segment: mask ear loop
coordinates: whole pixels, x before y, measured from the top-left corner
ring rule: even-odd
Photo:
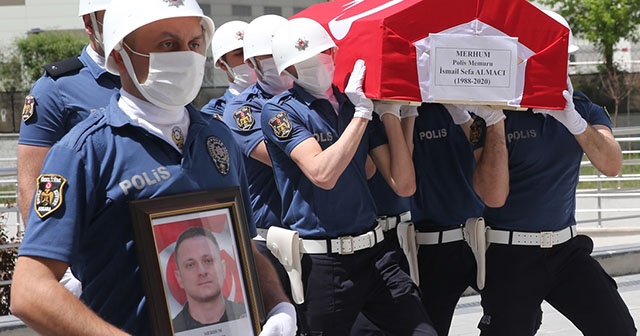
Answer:
[[[232,68],[233,67],[230,67],[228,63],[221,58],[218,60],[226,67],[226,71],[232,78],[236,78],[236,75]]]
[[[122,58],[126,69],[131,79],[138,90],[149,102],[154,101],[154,99],[150,97],[139,82],[138,80],[131,61],[129,56],[126,51],[122,47],[118,51]],[[139,54],[134,51],[128,46],[123,41],[122,44],[134,53]],[[141,54],[140,55],[145,56]]]

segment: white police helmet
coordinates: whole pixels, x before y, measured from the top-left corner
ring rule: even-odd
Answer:
[[[112,0],[79,0],[79,12],[78,16],[81,16],[95,12],[105,10],[111,1]]]
[[[277,67],[278,73],[282,73],[287,67],[301,62],[319,54],[328,49],[337,47],[328,33],[320,23],[308,18],[295,18],[281,25],[275,33],[272,40],[272,47],[274,60]]]
[[[132,32],[141,27],[150,23],[164,19],[180,17],[197,17],[201,18],[201,23],[205,32],[205,40],[209,42],[215,27],[212,19],[205,15],[196,0],[112,0],[105,13],[103,33],[105,49],[106,67],[109,72],[119,75],[118,69],[111,55],[111,51],[122,49],[122,40]]]
[[[575,42],[575,40],[570,27],[568,23],[564,17],[557,13],[553,11],[549,10],[543,10],[543,12],[564,26],[569,29],[568,53],[572,53],[577,51],[579,48]]]
[[[211,44],[212,45],[213,62],[217,69],[217,63],[220,58],[229,52],[243,47],[245,30],[249,23],[243,21],[235,20],[226,23],[220,26],[213,35]]]
[[[245,61],[253,57],[263,55],[272,55],[271,42],[274,33],[283,23],[287,22],[287,19],[281,16],[271,14],[267,14],[256,18],[250,22],[245,31],[243,52]]]

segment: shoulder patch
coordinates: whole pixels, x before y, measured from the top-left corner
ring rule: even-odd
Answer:
[[[25,98],[25,102],[22,113],[22,120],[25,122],[34,114],[35,110],[34,111],[35,103],[35,96],[28,94]]]
[[[84,64],[76,57],[70,58],[60,61],[48,64],[43,67],[49,76],[55,79],[61,76],[66,73],[73,71],[78,70],[84,67]]]
[[[485,137],[486,133],[486,125],[485,120],[479,117],[475,117],[470,127],[470,131],[469,140],[472,146],[476,148],[484,146]]]
[[[206,139],[206,146],[211,157],[214,162],[215,166],[222,175],[227,175],[230,170],[230,159],[228,150],[223,141],[217,137],[211,136]]]
[[[66,180],[63,176],[55,174],[44,174],[37,177],[37,188],[34,203],[34,209],[37,215],[41,218],[43,218],[57,210],[62,205],[63,199],[63,188],[66,184]]]
[[[292,129],[292,125],[287,116],[286,112],[283,111],[278,113],[269,120],[269,124],[273,130],[276,137],[281,139],[285,139],[289,137]]]
[[[237,126],[241,130],[249,130],[253,127],[255,123],[255,119],[252,113],[251,106],[245,105],[240,108],[234,112],[233,116]]]

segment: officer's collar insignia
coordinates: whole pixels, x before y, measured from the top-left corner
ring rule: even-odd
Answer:
[[[235,33],[235,36],[237,40],[243,40],[244,38],[244,32],[240,30]]]
[[[250,106],[244,106],[234,112],[233,116],[235,120],[237,127],[241,130],[249,130],[253,127],[255,123],[255,119],[252,113]]]
[[[34,114],[35,98],[33,95],[30,94],[25,97],[25,102],[22,113],[22,120],[25,122]]]
[[[178,148],[178,149],[182,150],[184,143],[184,138],[183,133],[180,127],[176,126],[172,128],[171,133],[172,139]]]
[[[308,46],[308,41],[301,38],[299,38],[296,43],[295,48],[299,50],[300,51],[304,51]]]
[[[287,116],[286,112],[279,112],[269,120],[269,124],[273,130],[275,135],[279,138],[284,139],[289,137],[292,129],[292,125]]]
[[[44,174],[37,177],[37,188],[34,203],[34,208],[37,215],[38,215],[41,219],[57,210],[62,205],[63,199],[63,188],[66,183],[66,179],[60,175],[54,174]]]
[[[211,136],[206,139],[206,144],[208,151],[216,166],[216,167],[221,174],[224,175],[228,174],[230,169],[230,159],[228,150],[222,140],[215,136]]]
[[[165,2],[169,4],[169,6],[180,7],[180,6],[184,6],[184,0],[162,0]]]

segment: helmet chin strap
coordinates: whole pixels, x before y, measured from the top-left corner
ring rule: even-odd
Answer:
[[[256,73],[261,81],[265,80],[264,79],[264,76],[262,71],[259,67],[257,63],[258,63],[255,59],[254,57],[250,57],[249,59],[253,66]]]
[[[95,52],[102,52],[103,55],[104,53],[104,45],[102,37],[102,35],[100,32],[98,25],[98,21],[96,17],[95,12],[89,13],[91,21],[94,35],[94,39],[98,45],[101,50]]]

